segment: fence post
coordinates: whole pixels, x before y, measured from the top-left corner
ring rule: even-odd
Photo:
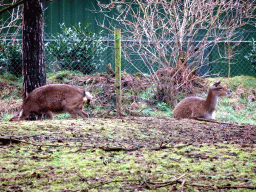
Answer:
[[[121,29],[115,29],[114,35],[115,43],[115,78],[116,96],[116,107],[118,116],[121,116],[122,112],[121,114]]]

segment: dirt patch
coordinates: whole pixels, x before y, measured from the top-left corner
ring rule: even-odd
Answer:
[[[179,143],[195,145],[205,143],[211,144],[218,143],[228,143],[251,144],[256,144],[256,126],[247,124],[240,125],[236,124],[222,123],[203,122],[192,120],[184,119],[180,120],[176,120],[172,118],[162,118],[164,119],[158,118],[137,118],[133,119],[139,123],[140,122],[148,127],[156,127],[160,129],[162,134],[158,135],[158,139],[163,138],[162,140],[168,141],[173,144],[177,144]],[[139,129],[147,135],[147,128]]]
[[[7,83],[1,82],[0,83],[0,91],[3,91],[3,89],[9,86]]]
[[[114,125],[111,123],[112,119],[101,119],[89,121],[85,128],[89,126],[89,127],[86,133],[87,140],[83,140],[84,134],[80,132],[80,135],[74,135],[74,142],[78,142],[80,137],[81,141],[85,144],[97,146],[108,146],[112,143],[119,143],[124,146],[130,145],[142,146],[147,148],[154,147],[161,144],[161,143],[173,145],[181,144],[192,145],[196,146],[202,144],[228,143],[245,145],[256,144],[256,126],[247,124],[234,124],[218,122],[208,122],[185,119],[178,120],[173,118],[162,118],[140,117],[126,117],[123,119],[114,120]],[[63,130],[63,134],[67,131],[77,132],[80,127],[71,127]],[[111,132],[109,132],[103,138],[94,133],[101,133],[111,128]],[[71,138],[60,137],[63,142],[72,142]],[[45,137],[36,136],[36,138],[32,137],[32,139],[41,140]],[[137,135],[131,140],[129,140],[129,132],[132,135]],[[50,142],[52,137],[54,141],[56,140],[55,136],[46,138]],[[126,127],[119,128],[118,123],[119,123]],[[58,125],[55,130],[59,130]],[[53,123],[50,127],[54,127]],[[97,130],[93,128],[97,126]],[[132,132],[136,130],[136,133]]]

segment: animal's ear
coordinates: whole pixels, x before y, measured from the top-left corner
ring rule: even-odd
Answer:
[[[221,82],[219,81],[217,81],[211,85],[210,88],[213,89],[219,88]]]
[[[218,87],[220,85],[221,81],[216,81],[213,85],[214,87]]]

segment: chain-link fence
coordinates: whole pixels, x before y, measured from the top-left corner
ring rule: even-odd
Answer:
[[[214,47],[210,47],[204,51],[202,62],[196,67],[199,67],[198,71],[198,75],[203,76],[201,75],[214,76],[231,77],[244,75],[249,76],[256,76],[255,61],[255,52],[253,52],[253,39],[256,39],[256,31],[251,31],[246,34],[245,40],[234,42],[236,41],[226,42],[219,42]],[[70,65],[70,60],[74,62],[80,62],[84,60],[92,63],[91,64],[84,62],[75,65],[68,69],[78,70],[84,73],[99,72],[99,73],[106,72],[106,65],[110,64],[114,68],[114,38],[106,38],[100,40],[99,47],[100,51],[94,55],[92,54],[89,59],[81,57],[81,55],[85,56],[86,54],[82,49],[75,47],[70,51],[68,52],[67,47],[59,47],[58,51],[66,53],[66,61],[67,65]],[[140,72],[144,74],[153,74],[160,66],[156,64],[152,67],[138,54],[136,52],[132,52],[128,50],[125,54],[129,54],[129,60],[123,54],[122,61],[122,70],[126,70],[126,73],[133,74]],[[48,71],[64,70],[59,64],[60,60],[52,54],[52,50],[48,49],[46,45],[46,64]],[[137,46],[142,46],[136,43],[138,40],[122,40],[122,47]],[[230,58],[228,60],[228,51],[230,45],[232,48]],[[54,41],[48,40],[46,44],[50,42],[54,45]],[[93,50],[88,54],[95,53],[95,50]],[[176,64],[169,64],[170,66],[174,66]],[[98,48],[95,45],[92,49]]]
[[[216,76],[216,75],[224,77],[231,76],[231,77],[243,75],[256,76],[256,72],[252,60],[248,59],[248,58],[252,52],[252,39],[256,37],[252,36],[251,41],[240,41],[238,45],[232,50],[232,57],[230,60],[230,67],[229,64],[229,60],[223,56],[225,51],[227,53],[228,46],[228,42],[219,42],[217,46],[211,50],[207,50],[203,57],[204,57],[204,63],[200,64],[199,75]],[[135,53],[131,53],[130,58],[132,59],[128,60],[123,55],[122,60],[122,70],[125,70],[127,73],[132,74],[139,72],[147,74],[151,74],[155,72],[158,68],[158,67],[151,68],[139,55]],[[98,63],[97,68],[97,72],[105,72],[105,65],[111,63],[112,67],[114,67],[115,60],[114,59],[114,40],[106,40],[102,42],[107,48],[102,53],[102,54],[95,58],[96,63]],[[122,44],[126,45],[132,43],[129,41],[123,41]],[[230,44],[238,44],[238,42],[230,42]],[[228,74],[230,69],[230,75]],[[170,66],[174,66],[174,64]],[[219,52],[222,51],[222,53]]]
[[[65,40],[58,38],[60,39],[46,39],[45,44],[46,49],[45,54],[46,55],[45,60],[47,72],[55,72],[61,70],[76,70],[86,74],[91,74],[97,72],[102,73],[106,71],[106,65],[111,64],[114,69],[114,41],[112,38],[98,39],[95,43],[95,39],[78,40]],[[255,55],[253,58],[253,49],[252,40],[256,38],[256,32],[251,32],[247,38],[247,40],[236,42],[230,42],[230,44],[236,45],[232,52],[232,57],[230,61],[223,55],[227,55],[228,42],[220,42],[213,48],[211,48],[210,53],[204,54],[207,60],[201,67],[204,68],[200,74],[204,76],[205,72],[209,76],[217,74],[222,77],[243,75],[256,76],[256,72],[253,64],[255,63]],[[14,41],[8,39],[0,42],[1,45],[0,50],[0,73],[10,73],[19,76],[21,75],[22,57],[22,43],[19,39]],[[146,74],[150,74],[158,70],[149,66],[140,56],[131,52],[130,58],[128,61],[123,55],[122,62],[122,70],[126,70],[126,73],[133,74],[140,72]],[[126,46],[129,44],[135,45],[133,40],[123,40],[121,45]]]

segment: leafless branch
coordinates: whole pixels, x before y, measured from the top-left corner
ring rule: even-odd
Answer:
[[[0,15],[2,14],[3,16],[1,20],[0,21],[0,33],[1,33],[0,37],[3,41],[4,40],[8,38],[16,39],[16,38],[18,34],[21,29],[21,21],[22,15],[21,13],[22,9],[20,5],[23,3],[23,0],[13,0],[12,3],[8,4],[0,4],[0,10],[1,8]]]

